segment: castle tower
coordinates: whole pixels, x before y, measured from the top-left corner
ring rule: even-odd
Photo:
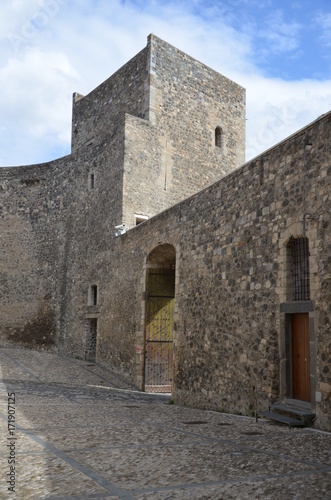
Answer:
[[[245,117],[245,92],[243,88],[151,34],[146,47],[109,78],[86,96],[75,93],[73,98],[72,151],[70,155],[45,164],[1,169],[0,175],[1,233],[3,237],[3,250],[0,268],[3,295],[0,299],[0,338],[5,345],[49,346],[67,354],[83,356],[87,336],[102,360],[109,356],[105,341],[114,330],[113,319],[125,302],[134,303],[134,297],[114,295],[122,279],[131,279],[124,271],[142,263],[137,254],[128,265],[122,262],[124,240],[115,237],[115,226],[130,228],[187,198],[236,168],[244,161]],[[125,337],[119,331],[120,344]],[[131,324],[125,335],[135,327]],[[130,255],[135,254],[135,245]],[[95,341],[96,330],[99,341]]]
[[[105,169],[111,169],[117,192],[121,198],[120,209],[114,222],[131,227],[195,193],[236,168],[245,161],[245,89],[153,35],[149,35],[147,46],[106,81],[85,97],[74,93],[73,108],[72,151],[77,152],[85,148],[93,148],[106,162]]]

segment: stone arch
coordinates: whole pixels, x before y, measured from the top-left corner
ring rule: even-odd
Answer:
[[[166,243],[164,244],[160,244],[155,247],[149,254],[146,261],[147,265],[161,267],[174,267],[176,263],[176,251],[175,247],[171,244]]]

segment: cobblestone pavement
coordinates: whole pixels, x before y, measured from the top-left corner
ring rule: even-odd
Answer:
[[[83,361],[68,360],[52,354],[16,349],[0,349],[1,391],[0,423],[1,427],[0,451],[1,467],[0,498],[25,500],[48,499],[279,499],[331,499],[331,435],[309,429],[289,429],[261,420],[256,424],[255,419],[169,405],[169,396],[140,393],[131,389],[108,370]],[[8,491],[10,476],[9,456],[16,461],[12,477],[15,493]],[[8,393],[15,393],[15,403],[10,401],[10,416],[15,411],[15,422],[8,414]],[[8,417],[10,422],[11,437],[8,428]]]

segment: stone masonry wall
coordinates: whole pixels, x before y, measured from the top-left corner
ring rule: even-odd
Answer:
[[[306,236],[310,240],[311,298],[314,309],[315,352],[316,399],[314,394],[313,409],[317,414],[316,427],[331,430],[331,397],[330,314],[331,292],[330,267],[331,242],[330,157],[330,130],[331,112],[309,126],[206,189],[135,228],[115,241],[114,254],[118,270],[106,286],[98,344],[98,358],[105,363],[108,358],[130,379],[142,385],[144,349],[144,275],[148,254],[159,244],[171,244],[177,249],[176,270],[175,364],[174,398],[177,403],[245,414],[264,409],[280,396],[280,305],[286,298],[286,273],[284,261],[284,247],[290,237]],[[124,336],[126,340],[126,358],[122,357]]]
[[[148,75],[148,47],[146,47],[108,79],[91,92],[85,96],[75,93],[73,97],[72,142],[72,152],[83,146],[106,144],[115,136],[119,122],[123,122],[125,113],[144,118],[148,117],[149,98]]]
[[[116,166],[123,164],[123,147],[119,138],[124,136],[124,128],[120,129],[109,145],[109,149],[96,146],[82,149],[77,153],[47,164],[23,167],[0,168],[0,233],[1,237],[0,282],[0,337],[1,345],[11,344],[60,349],[63,354],[80,355],[85,346],[85,316],[88,312],[88,289],[98,278],[96,267],[101,255],[109,250],[109,239],[113,238],[114,227],[122,217],[122,190],[116,187],[122,185],[122,170]],[[95,185],[91,188],[91,174]]]
[[[0,169],[0,319],[0,344],[53,348],[68,356],[84,357],[91,325],[96,336],[96,359],[142,389],[144,381],[145,278],[148,255],[158,246],[170,243],[176,250],[175,360],[174,398],[178,403],[246,414],[255,410],[255,396],[260,410],[282,394],[282,320],[280,305],[288,300],[286,246],[291,237],[307,236],[310,248],[311,298],[313,305],[314,349],[313,358],[314,402],[318,427],[331,430],[330,257],[330,113],[232,173],[243,157],[244,125],[244,90],[152,35],[146,48],[97,89],[74,105],[73,154],[45,165]],[[123,222],[133,227],[133,213],[152,215],[162,212],[119,237],[114,236],[115,226]],[[223,129],[223,143],[217,148],[214,135],[216,125]],[[91,302],[91,289],[97,286],[97,304]],[[224,178],[201,190],[224,174]]]
[[[82,117],[77,121],[85,127],[93,126],[88,116],[95,112],[94,120],[102,130],[108,131],[112,127],[113,131],[102,144],[93,143],[77,150],[87,164],[93,159],[93,169],[96,184],[95,189],[88,194],[89,202],[83,196],[85,179],[80,172],[82,165],[77,169],[75,191],[72,195],[75,202],[70,209],[68,223],[70,230],[70,241],[64,304],[61,319],[61,352],[67,355],[83,357],[85,351],[87,323],[93,319],[97,320],[97,360],[110,365],[138,385],[135,362],[130,357],[136,341],[128,335],[123,318],[118,322],[113,319],[119,318],[123,309],[132,307],[138,290],[130,284],[131,275],[126,275],[133,262],[122,265],[121,240],[114,237],[115,226],[124,221],[128,225],[134,225],[133,214],[139,213],[151,216],[198,189],[205,183],[219,177],[224,171],[226,151],[215,151],[214,136],[214,123],[210,124],[208,148],[209,159],[201,170],[195,162],[196,173],[192,174],[192,167],[187,160],[177,162],[177,154],[173,153],[165,135],[167,110],[157,111],[164,114],[162,128],[158,130],[152,113],[154,109],[151,105],[145,113],[132,109],[125,85],[130,82],[129,88],[132,96],[137,96],[146,85],[137,78],[136,67],[141,71],[146,54],[142,51],[117,73],[85,98],[76,103]],[[234,90],[233,100],[239,102],[241,112],[237,125],[241,141],[244,133],[244,92],[242,88],[224,79],[229,94]],[[150,71],[151,47],[155,39],[161,48],[163,60],[159,64],[162,69],[162,84],[166,86],[167,76],[165,50],[175,51],[171,46],[151,35],[147,48],[150,52],[146,60],[146,68]],[[177,181],[176,189],[164,190],[164,170],[166,162],[168,188],[172,181],[172,166],[176,162],[174,170],[187,169],[186,173],[182,172],[182,185]],[[221,85],[224,78],[197,62],[207,77]],[[116,101],[116,106],[103,104],[112,99],[115,86],[122,87],[123,101]],[[87,302],[90,287],[98,286],[98,304],[93,306]],[[194,69],[194,60],[180,53],[180,59],[187,59],[188,63],[181,63],[186,71]],[[177,122],[174,140],[180,142],[180,123]],[[223,163],[211,166],[216,154],[220,156]],[[201,176],[201,183],[192,186],[191,179]],[[123,279],[127,280],[124,292],[117,286]],[[201,137],[191,136],[191,145]],[[229,168],[233,168],[232,156],[229,155]],[[197,80],[193,85],[201,90],[201,84]],[[132,83],[129,77],[132,71],[135,77]],[[237,149],[243,155],[243,143]],[[161,82],[157,93],[162,97]],[[134,278],[140,284],[141,276]],[[222,100],[222,109],[227,109]],[[172,74],[168,66],[168,77]],[[154,92],[150,88],[146,95]],[[119,208],[121,196],[124,200]],[[144,83],[151,84],[150,78]],[[182,133],[183,141],[188,141]],[[181,90],[183,99],[185,90]],[[196,127],[196,120],[191,128]],[[82,137],[78,132],[77,138]],[[207,105],[212,108],[211,102]]]
[[[104,283],[112,282],[117,273],[117,260],[113,260],[114,228],[125,220],[134,226],[133,213],[154,215],[175,202],[184,198],[224,172],[225,158],[229,158],[229,168],[233,168],[232,159],[234,155],[228,147],[216,152],[213,142],[214,122],[210,119],[206,152],[210,156],[199,172],[196,163],[182,160],[192,146],[198,151],[197,141],[201,140],[202,120],[204,115],[212,113],[212,100],[203,106],[195,101],[207,85],[199,81],[198,77],[213,82],[209,86],[225,85],[224,94],[220,99],[221,107],[229,117],[234,103],[240,111],[237,126],[231,133],[239,133],[238,154],[243,154],[244,115],[244,90],[151,34],[145,48],[106,81],[85,97],[75,94],[73,108],[72,155],[46,164],[0,170],[0,192],[2,253],[1,268],[1,341],[44,346],[48,344],[54,345],[64,353],[81,356],[85,348],[86,321],[98,318],[100,308],[87,303],[90,286],[100,286],[99,302],[103,300]],[[187,118],[178,108],[178,122],[169,116],[177,111],[179,97],[184,100],[192,116]],[[177,144],[174,150],[172,144],[181,142],[181,126],[186,150],[184,155]],[[192,98],[186,97],[185,80],[194,91]],[[177,65],[178,88],[172,77],[173,65]],[[211,164],[218,156],[223,161],[215,167]],[[164,190],[164,173],[167,169],[167,186]],[[127,359],[127,350],[125,346],[121,357]],[[197,136],[193,130],[198,127],[200,131]]]
[[[151,34],[146,47],[107,80],[85,97],[75,93],[73,100],[72,152],[80,148],[101,145],[106,148],[118,133],[125,126],[124,146],[125,150],[124,164],[115,167],[123,170],[123,223],[131,228],[135,224],[134,213],[151,216],[191,195],[240,165],[244,160],[245,136],[245,92],[243,88]],[[222,130],[222,147],[215,146],[215,129],[218,125]]]
[[[58,290],[62,277],[60,270],[61,265],[63,237],[60,233],[58,223],[64,215],[66,179],[57,185],[52,180],[56,174],[57,168],[61,170],[65,161],[36,166],[0,169],[0,233],[1,237],[0,254],[0,312],[1,322],[0,326],[1,344],[6,345],[10,343],[50,348],[56,344],[57,338],[58,302],[59,297]]]
[[[130,227],[134,225],[134,213],[151,216],[191,195],[233,170],[244,162],[245,146],[245,90],[240,86],[151,34],[148,38],[149,60],[149,87],[150,101],[147,121],[126,115],[125,138],[124,194],[123,200],[124,223]],[[215,127],[222,127],[221,147],[215,145]]]
[[[68,260],[65,303],[65,313],[62,317],[63,324],[61,330],[63,338],[60,348],[63,355],[83,357],[85,349],[86,335],[86,322],[91,319],[99,319],[99,307],[103,300],[105,288],[102,284],[112,273],[112,267],[116,268],[117,264],[113,259],[112,243],[115,238],[114,233],[116,225],[120,224],[122,216],[122,173],[118,165],[123,164],[123,148],[119,137],[123,137],[124,130],[119,129],[118,134],[110,143],[108,147],[96,152],[92,150],[80,166],[80,173],[76,176],[75,191],[70,209],[70,220],[68,224],[70,231],[70,244]],[[91,286],[98,286],[98,300],[96,306],[90,302],[89,295]],[[88,177],[93,171],[95,184],[93,189],[89,189]],[[93,161],[94,167],[90,168]]]

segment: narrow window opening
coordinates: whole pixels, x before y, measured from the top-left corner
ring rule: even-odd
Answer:
[[[89,175],[88,182],[88,188],[89,190],[93,190],[95,187],[95,175],[94,173],[90,173]]]
[[[93,306],[96,306],[98,302],[98,292],[97,285],[93,285],[90,287],[90,291],[89,304]]]
[[[221,127],[217,126],[215,130],[215,146],[221,148],[222,146],[222,131]]]

